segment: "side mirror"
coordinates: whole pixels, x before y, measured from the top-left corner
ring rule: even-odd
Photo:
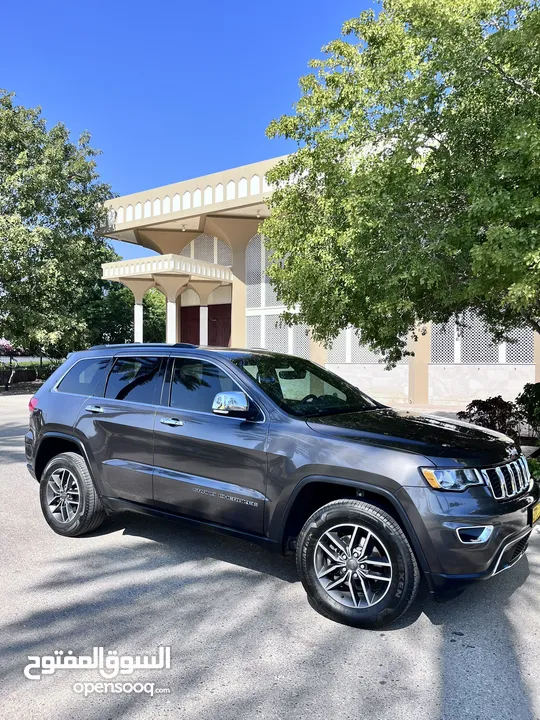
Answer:
[[[224,415],[228,415],[247,418],[251,413],[248,399],[242,391],[219,392],[215,397],[212,406],[212,412],[216,414]]]

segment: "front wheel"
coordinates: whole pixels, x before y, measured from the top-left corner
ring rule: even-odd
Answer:
[[[414,553],[401,527],[388,513],[366,502],[350,499],[342,499],[331,502],[317,510],[305,523],[297,541],[297,564],[302,583],[314,608],[323,615],[338,622],[357,627],[368,628],[382,627],[395,621],[409,608],[417,593],[420,576]]]

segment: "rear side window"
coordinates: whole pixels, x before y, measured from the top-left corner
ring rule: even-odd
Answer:
[[[160,395],[162,376],[160,372],[161,357],[123,357],[116,360],[109,376],[105,392],[105,398],[149,404],[157,404]]]
[[[57,387],[58,391],[66,393],[89,396],[93,394],[95,388],[102,374],[110,361],[109,357],[104,358],[99,358],[84,359],[76,362],[62,379]]]
[[[176,358],[174,364],[171,381],[171,395],[170,406],[185,410],[211,413],[213,400],[218,393],[241,389],[225,372],[212,363],[192,358]]]

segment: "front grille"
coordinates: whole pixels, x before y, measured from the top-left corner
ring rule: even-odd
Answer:
[[[490,489],[495,499],[501,501],[516,497],[529,489],[530,483],[530,475],[527,462],[523,455],[519,459],[494,468],[484,469],[480,471],[487,485]]]

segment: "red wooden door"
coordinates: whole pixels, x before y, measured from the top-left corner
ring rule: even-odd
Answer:
[[[199,344],[200,336],[199,332],[200,324],[200,310],[199,306],[186,306],[181,308],[181,326],[180,328],[181,342],[188,343]]]
[[[230,346],[231,328],[231,302],[224,304],[208,305],[208,342],[209,346],[226,347]]]

